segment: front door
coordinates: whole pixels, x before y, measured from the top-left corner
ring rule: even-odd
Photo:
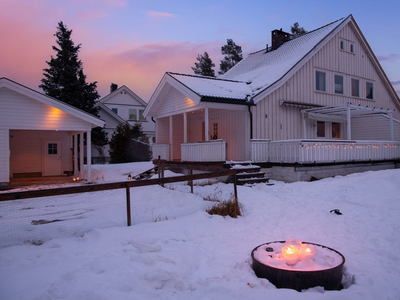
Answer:
[[[210,135],[209,140],[213,140],[220,139],[222,138],[219,136],[219,120],[217,119],[213,119],[209,121],[209,133]],[[205,122],[202,122],[202,140],[205,141]]]
[[[62,160],[61,141],[53,140],[46,140],[44,143],[44,154],[43,152],[44,158],[44,172],[43,176],[55,176],[62,175]]]

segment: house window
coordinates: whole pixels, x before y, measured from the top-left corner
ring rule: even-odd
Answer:
[[[111,108],[112,112],[115,112],[113,113],[118,114],[118,109],[116,108]]]
[[[344,41],[340,41],[340,49],[343,50],[344,50]]]
[[[332,138],[339,139],[340,137],[340,123],[332,123]]]
[[[373,83],[371,82],[366,82],[366,98],[369,99],[373,99]]]
[[[139,110],[139,120],[141,121],[145,121],[146,119],[143,115],[144,110]]]
[[[212,139],[214,140],[218,139],[218,123],[213,123],[213,132]]]
[[[326,87],[325,80],[326,75],[325,73],[320,71],[316,71],[316,90],[319,91],[326,91]]]
[[[49,143],[48,146],[48,154],[57,154],[57,143]]]
[[[353,53],[354,53],[354,46],[352,43],[350,46],[350,52]]]
[[[129,109],[129,120],[137,120],[137,113],[136,109]]]
[[[343,76],[337,75],[335,75],[335,93],[338,94],[343,94]]]
[[[325,137],[325,122],[319,121],[317,121],[317,137]]]
[[[359,90],[359,80],[357,79],[351,79],[352,94],[350,94],[354,97],[360,97]]]

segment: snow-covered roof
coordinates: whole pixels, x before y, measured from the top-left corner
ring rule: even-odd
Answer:
[[[168,72],[168,74],[202,98],[228,99],[233,100],[246,100],[251,94],[251,90],[248,84],[241,81],[222,79],[211,77],[173,73]]]
[[[299,64],[304,57],[309,53],[335,29],[343,22],[343,18],[286,42],[275,50],[265,49],[251,54],[246,58],[241,61],[227,72],[219,78],[225,79],[248,82],[251,90],[251,96],[253,97],[268,88],[279,80],[294,67]]]

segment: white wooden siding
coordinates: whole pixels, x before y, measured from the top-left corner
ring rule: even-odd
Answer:
[[[223,140],[212,140],[214,141],[195,143],[184,143],[181,145],[182,149],[182,161],[197,161],[201,162],[218,161],[226,161],[226,142]]]
[[[390,118],[383,115],[373,115],[371,116],[366,116],[354,118],[351,121],[352,134],[352,138],[358,140],[383,140],[387,141],[391,140],[390,125]],[[397,120],[393,120],[394,133],[394,137],[395,141],[400,141],[400,121]]]
[[[248,159],[246,150],[247,148],[246,142],[248,139],[248,133],[245,131],[249,129],[246,125],[246,117],[247,111],[220,110],[214,111],[210,108],[209,115],[209,120],[211,125],[214,121],[219,123],[219,128],[218,139],[226,140],[226,156],[227,160],[244,160]],[[204,121],[204,115],[200,115],[192,117],[190,113],[188,115],[188,143],[193,143],[202,141],[202,124]]]
[[[163,101],[158,108],[156,113],[154,114],[157,116],[163,116],[176,114],[180,112],[182,112],[186,109],[197,106],[196,105],[196,103],[190,99],[174,88],[171,88],[163,100]]]
[[[358,39],[350,23],[340,31],[284,84],[262,100],[253,109],[253,139],[262,139],[281,140],[302,138],[302,122],[300,108],[278,105],[281,100],[302,102],[323,105],[337,105],[350,103],[363,106],[373,106],[392,109],[396,110],[393,116],[396,119],[400,119],[399,107],[394,102],[380,74],[371,61],[370,57]],[[326,71],[326,82],[327,92],[315,92],[315,73],[316,69]],[[334,93],[334,74],[344,75],[344,95],[338,95]],[[351,97],[351,81],[352,77],[360,79],[360,98]],[[306,138],[316,138],[316,132],[315,121],[306,120]],[[374,82],[374,100],[365,99],[366,93],[366,81]],[[354,54],[339,49],[340,38],[345,41],[345,48],[350,42],[354,44]],[[346,135],[342,133],[342,139],[346,139]]]
[[[169,134],[169,117],[164,117],[166,118],[160,118],[156,120],[156,143],[159,144],[168,144],[170,143]]]
[[[87,131],[91,130],[90,124],[74,116],[48,105],[42,103],[6,88],[0,88],[0,97],[2,100],[2,108],[0,111],[0,128],[20,129],[24,129],[28,128],[34,130],[34,129],[45,130],[51,129],[66,130]]]
[[[9,137],[9,131],[6,129],[0,129],[0,183],[9,182],[9,140],[8,135]]]
[[[43,147],[44,140],[61,140],[62,144],[62,172],[67,171],[72,171],[73,169],[72,163],[71,138],[68,132],[60,131],[41,131],[19,130],[10,130],[10,170],[11,176],[15,173],[29,173],[44,172],[43,167]]]

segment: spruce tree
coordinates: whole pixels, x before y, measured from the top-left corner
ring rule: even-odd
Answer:
[[[207,52],[204,52],[203,56],[199,54],[196,58],[198,62],[195,62],[195,67],[191,67],[194,72],[196,74],[204,76],[215,77],[215,73],[214,69],[215,65],[212,61]]]
[[[46,61],[49,67],[43,70],[44,78],[40,81],[43,82],[39,86],[47,95],[57,99],[91,114],[98,116],[99,108],[95,106],[95,101],[101,97],[97,91],[97,82],[87,83],[86,76],[83,72],[82,61],[78,59],[78,55],[81,45],[75,45],[71,38],[72,29],[70,30],[60,21],[55,35],[57,39],[56,42],[59,45],[52,47],[56,54],[55,58],[52,55],[50,61]],[[101,156],[102,151],[102,147],[108,143],[107,134],[102,127],[92,129],[92,145],[98,150]]]
[[[139,123],[135,123],[132,127],[127,123],[119,124],[113,134],[109,144],[110,148],[109,152],[111,159],[110,163],[121,163],[141,161],[148,161],[151,159],[150,148],[148,144],[148,139],[143,132],[142,125]]]
[[[220,65],[220,70],[218,73],[221,75],[225,73],[240,61],[243,59],[241,46],[235,44],[232,39],[227,39],[227,44],[221,47],[221,53],[225,56],[223,60],[221,60]]]
[[[296,21],[292,27],[291,25],[291,39],[292,39],[306,33],[308,32],[302,27],[299,27],[299,23],[297,22]]]

